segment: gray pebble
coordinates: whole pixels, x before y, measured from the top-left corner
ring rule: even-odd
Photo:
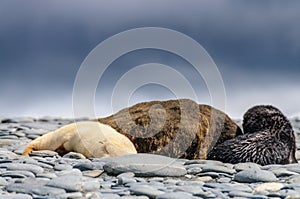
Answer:
[[[6,195],[2,194],[0,195],[1,199],[32,199],[32,196],[31,196],[27,194],[22,194],[8,193],[10,194],[6,193],[4,194]]]
[[[172,193],[168,193],[162,194],[156,197],[156,199],[179,199],[177,198],[184,199],[190,199],[194,198],[192,194],[187,193],[183,192],[174,192]]]
[[[5,178],[1,177],[0,178],[0,186],[6,186],[8,183]]]
[[[54,173],[49,173],[51,172],[47,173],[46,172],[38,174],[37,173],[36,177],[43,178],[47,178],[50,179],[55,178],[58,176]]]
[[[150,177],[155,176],[160,176],[165,177],[169,176],[174,177],[184,176],[186,174],[186,170],[182,167],[174,165],[153,164],[145,164],[141,163],[137,164],[133,163],[129,164],[124,164],[115,162],[111,162],[104,165],[104,170],[108,173],[113,175],[117,175],[121,173],[127,172],[131,172],[135,173],[136,176]]]
[[[203,173],[204,172],[213,172],[224,173],[232,175],[233,174],[237,172],[233,169],[230,169],[226,167],[222,166],[209,165],[205,165],[201,167]]]
[[[280,190],[279,192],[282,198],[300,198],[300,192],[294,190],[286,189],[282,189],[284,190]]]
[[[62,194],[66,193],[64,189],[57,188],[44,186],[39,185],[27,184],[11,184],[6,187],[6,188],[7,191],[11,192],[22,193],[35,194],[41,196],[53,196]]]
[[[81,192],[74,192],[70,193],[66,193],[58,195],[57,198],[65,198],[69,199],[76,198],[82,198],[83,196]]]
[[[228,196],[233,197],[241,197],[255,199],[265,199],[269,198],[267,196],[259,195],[254,195],[250,193],[239,191],[232,191],[228,193]]]
[[[240,182],[246,182],[250,183],[259,182],[273,182],[278,180],[274,174],[272,172],[263,170],[248,169],[240,172],[235,175],[233,180]]]
[[[295,175],[299,175],[299,174],[295,172],[289,171],[285,168],[279,168],[277,169],[273,169],[269,171],[273,172],[276,176],[277,177],[286,177]]]
[[[234,168],[237,172],[247,169],[254,169],[258,170],[261,169],[261,165],[254,163],[249,162],[247,163],[239,163],[234,166]]]
[[[206,172],[204,173],[199,173],[196,175],[200,177],[205,176],[209,176],[213,178],[217,178],[220,177],[220,174],[216,172]]]
[[[35,176],[32,172],[28,171],[9,171],[1,173],[1,176],[4,177],[19,178],[23,178],[30,177],[34,178]]]
[[[82,187],[82,191],[85,192],[87,192],[97,190],[100,188],[100,182],[96,180],[90,180],[92,181],[87,181],[83,183]]]
[[[77,159],[86,159],[86,158],[83,154],[74,152],[70,152],[66,154],[62,157],[64,158]]]
[[[136,195],[145,195],[149,197],[150,198],[155,198],[160,195],[166,193],[162,191],[160,191],[150,186],[144,185],[136,185],[131,187],[130,186],[129,190]]]
[[[120,198],[125,199],[149,199],[149,197],[145,196],[123,196]]]
[[[54,151],[46,150],[41,150],[39,151],[32,151],[30,154],[30,156],[34,156],[45,157],[53,157],[58,156],[58,153]]]
[[[56,164],[54,167],[55,170],[58,171],[70,170],[74,168],[70,165],[66,164]]]
[[[287,165],[286,168],[288,171],[294,172],[300,174],[300,164],[290,164],[292,165]]]
[[[174,191],[186,192],[191,194],[193,195],[202,194],[203,192],[202,186],[198,185],[199,186],[194,186],[182,185],[184,186],[179,186],[174,189]]]
[[[31,164],[12,163],[3,163],[5,164],[0,164],[0,168],[6,168],[8,170],[17,170],[24,171],[22,170],[29,171],[35,174],[41,173],[45,170],[39,166]]]
[[[189,160],[185,162],[184,165],[198,164],[213,165],[218,166],[222,166],[225,164],[219,161],[211,160]]]
[[[102,175],[104,172],[103,170],[91,170],[89,171],[83,171],[82,174],[84,176],[92,178],[96,178]]]
[[[8,135],[4,136],[0,136],[0,139],[9,139],[13,140],[18,139],[18,137],[14,135]]]
[[[223,177],[221,178],[220,178],[216,181],[219,183],[227,183],[231,182],[231,178]]]
[[[82,188],[82,178],[81,176],[73,175],[65,175],[55,178],[51,179],[47,184],[47,186],[55,187],[56,188],[60,188],[70,192],[80,191]]]

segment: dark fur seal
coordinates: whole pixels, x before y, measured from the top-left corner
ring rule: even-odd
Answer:
[[[207,105],[200,105],[191,100],[184,99],[179,100],[157,101],[145,102],[134,105],[128,108],[124,109],[113,115],[105,118],[98,119],[99,122],[106,124],[112,127],[122,134],[128,137],[134,145],[138,153],[155,153],[171,157],[191,159],[206,159],[207,153],[216,143],[219,144],[238,135],[242,135],[242,131],[225,113]]]
[[[295,138],[292,126],[288,120],[279,109],[269,105],[260,105],[249,109],[244,115],[243,123],[244,135],[238,136],[215,146],[208,154],[208,159],[212,159],[230,163],[251,162],[257,163],[261,165],[274,164],[281,164],[296,163],[295,152]]]

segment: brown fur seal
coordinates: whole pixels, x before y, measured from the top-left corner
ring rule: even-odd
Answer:
[[[221,143],[238,135],[242,135],[241,129],[224,113],[210,106],[198,104],[192,100],[184,99],[179,100],[157,101],[145,102],[134,105],[126,109],[124,109],[113,115],[105,118],[98,119],[99,122],[106,124],[112,127],[122,134],[128,137],[135,146],[138,153],[155,153],[171,157],[191,159],[205,159],[209,150],[217,143]],[[128,119],[128,114],[131,117]]]
[[[190,159],[206,159],[207,152],[217,143],[221,143],[238,135],[242,134],[241,129],[224,113],[208,105],[200,105],[191,100],[185,99],[179,100],[157,101],[139,103],[128,108],[124,109],[113,115],[105,118],[97,119],[100,123],[109,125],[117,131],[129,138],[139,153],[156,153],[172,157],[180,157]],[[82,153],[81,148],[76,146],[76,142],[72,142],[72,146],[62,143],[69,142],[69,134],[75,134],[68,131],[74,129],[72,123],[71,128],[66,127],[45,135],[30,143],[25,150],[24,154],[28,155],[30,151],[46,149],[55,150],[59,149],[66,152],[77,149],[77,152]],[[87,146],[95,152],[86,157],[100,157],[94,149],[103,147],[95,142]],[[97,137],[97,131],[92,135]],[[80,138],[85,138],[82,134]],[[78,137],[75,136],[79,143]]]
[[[83,122],[79,122],[66,125],[56,130],[46,134],[36,139],[28,144],[23,154],[28,156],[30,152],[34,150],[51,150],[59,152],[61,154],[72,151],[80,153],[89,158],[99,157],[113,157],[128,154],[132,154],[137,153],[133,145],[128,138],[123,135],[118,133],[114,129],[107,125],[102,124],[98,122],[90,121]]]
[[[232,163],[247,162],[254,162],[262,165],[273,164],[285,164],[297,162],[295,156],[295,138],[292,126],[288,120],[279,109],[269,105],[260,105],[252,108],[247,111],[244,116],[243,125],[245,135],[238,136],[215,146],[208,154],[208,159],[218,160],[224,162]]]

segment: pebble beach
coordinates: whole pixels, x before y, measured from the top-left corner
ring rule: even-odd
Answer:
[[[113,158],[102,158],[86,159],[83,155],[71,152],[62,157],[52,151],[37,151],[32,153],[30,157],[23,156],[22,153],[27,143],[43,134],[75,121],[71,119],[49,117],[39,118],[2,118],[0,120],[0,198],[4,199],[61,198],[90,198],[113,199],[121,198],[126,199],[146,199],[150,198],[165,199],[214,198],[253,198],[257,199],[272,198],[300,198],[300,164],[278,165],[271,165],[263,166],[253,163],[230,164],[209,160],[195,160],[177,159],[151,154],[141,154],[129,155]],[[300,161],[300,119],[290,119],[294,129],[297,145],[296,158]],[[85,120],[87,118],[81,118],[76,121]],[[235,121],[240,125],[240,121]]]

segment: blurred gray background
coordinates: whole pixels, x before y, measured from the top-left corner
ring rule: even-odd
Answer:
[[[138,27],[164,27],[179,31],[198,41],[206,50],[214,60],[223,78],[227,96],[225,111],[234,118],[241,118],[246,109],[256,104],[272,104],[278,107],[290,117],[300,115],[300,14],[300,1],[294,0],[281,1],[277,0],[227,1],[178,1],[174,0],[156,1],[125,0],[121,1],[91,1],[67,0],[63,1],[53,0],[49,1],[29,0],[25,1],[9,0],[0,0],[0,116],[55,116],[72,117],[72,90],[77,71],[83,61],[90,51],[102,41],[119,32]],[[99,83],[96,96],[96,108],[98,117],[108,115],[112,112],[110,105],[111,92],[115,83],[126,71],[138,65],[151,62],[159,63],[171,66],[185,76],[193,86],[198,96],[203,96],[197,102],[210,104],[211,100],[204,81],[201,77],[194,72],[192,66],[178,56],[164,51],[149,49],[129,53],[116,60],[112,63]],[[145,100],[166,99],[173,98],[174,94],[166,88],[158,85],[144,85],[133,94],[129,105]]]

